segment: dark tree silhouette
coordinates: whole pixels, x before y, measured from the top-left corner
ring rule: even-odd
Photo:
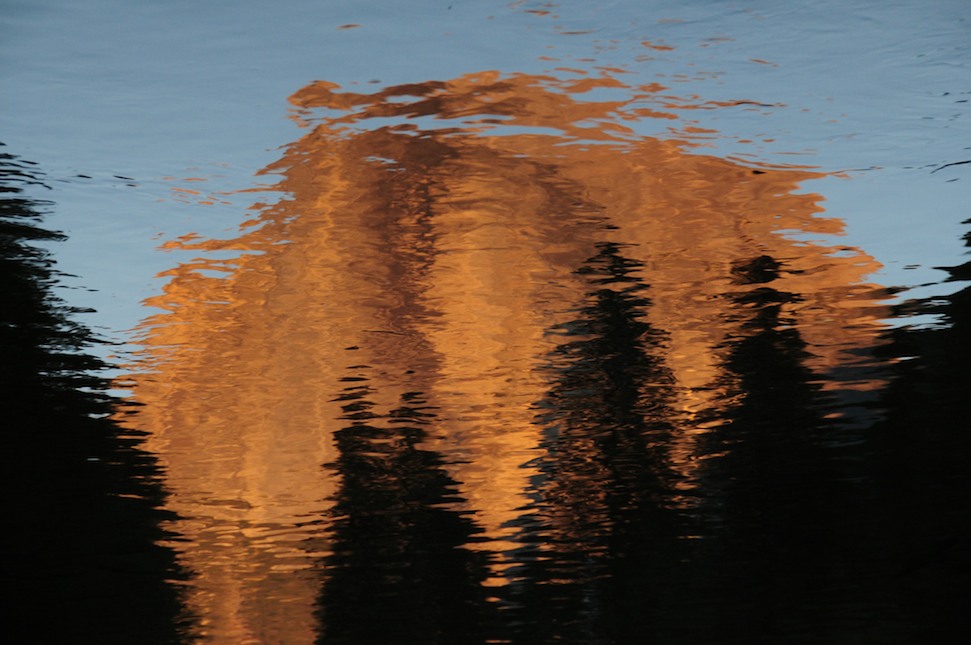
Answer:
[[[914,642],[957,642],[971,630],[971,615],[967,610],[971,597],[971,470],[968,466],[971,449],[968,395],[971,390],[971,287],[966,286],[951,295],[907,302],[898,307],[901,316],[919,313],[936,315],[939,321],[934,327],[895,329],[885,353],[901,360],[896,365],[897,377],[885,395],[886,419],[871,431],[875,484],[870,509],[870,523],[880,529],[880,550],[885,562],[883,583],[895,602],[895,610],[915,625]],[[948,269],[950,283],[971,281],[971,261]],[[971,247],[971,232],[964,236],[965,243]]]
[[[400,406],[381,415],[369,399],[372,390],[365,377],[348,377],[351,384],[340,394],[348,425],[335,433],[339,457],[326,467],[335,469],[342,478],[332,521],[332,555],[325,559],[325,579],[319,607],[323,626],[319,642],[325,645],[386,643],[444,645],[485,642],[485,589],[480,585],[486,575],[486,553],[468,549],[479,531],[471,519],[449,507],[460,500],[438,454],[419,446],[435,416],[419,392],[404,393]]]
[[[653,643],[663,631],[679,591],[670,573],[683,554],[683,542],[677,539],[684,520],[673,501],[676,477],[668,462],[667,448],[671,433],[669,398],[672,378],[657,357],[663,336],[644,321],[643,314],[650,304],[644,284],[631,274],[639,265],[623,256],[623,244],[607,243],[577,271],[590,281],[589,303],[578,311],[578,319],[556,330],[565,340],[550,359],[551,389],[539,406],[547,453],[539,465],[542,474],[533,487],[534,505],[521,521],[519,568],[507,593],[507,627],[509,640],[518,643]]]
[[[855,481],[862,473],[847,469],[844,461],[853,456],[834,439],[842,430],[825,419],[826,401],[817,384],[825,375],[813,374],[806,366],[807,348],[799,333],[798,321],[789,319],[784,306],[796,297],[774,286],[785,266],[774,258],[762,256],[736,263],[734,271],[739,290],[729,297],[741,328],[737,336],[727,341],[726,388],[731,401],[718,410],[722,421],[707,439],[710,452],[720,456],[709,461],[705,479],[705,501],[700,508],[710,526],[696,564],[707,571],[702,594],[707,601],[697,620],[706,626],[705,643],[820,642],[835,643],[856,642],[867,629],[866,618],[876,618],[870,609],[861,609],[861,556],[866,551],[859,514],[862,508],[860,489]]]
[[[0,152],[0,362],[0,405],[4,442],[0,466],[5,478],[4,578],[8,588],[3,632],[13,642],[168,643],[177,641],[178,597],[166,580],[176,575],[172,553],[154,543],[165,535],[159,527],[162,492],[153,460],[139,448],[139,437],[124,435],[110,419],[114,401],[106,394],[107,382],[98,374],[106,365],[87,352],[98,341],[75,318],[80,311],[64,304],[54,293],[60,277],[49,254],[39,245],[64,238],[42,227],[43,212],[53,204],[23,196],[24,185],[42,185],[42,175],[35,165]]]

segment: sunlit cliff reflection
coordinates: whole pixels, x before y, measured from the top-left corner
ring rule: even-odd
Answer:
[[[232,260],[204,258],[172,268],[165,292],[147,303],[165,311],[144,321],[142,363],[130,378],[136,412],[126,422],[149,433],[147,444],[165,468],[181,563],[193,573],[188,607],[204,640],[227,642],[358,642],[345,613],[394,605],[390,598],[408,596],[399,614],[423,617],[401,642],[457,642],[459,610],[445,611],[427,587],[439,585],[459,607],[519,608],[539,603],[571,615],[577,631],[551,616],[564,638],[597,630],[589,592],[553,596],[529,590],[550,583],[567,590],[600,580],[640,543],[663,544],[696,530],[677,519],[720,503],[704,484],[708,465],[730,450],[718,436],[749,397],[738,348],[773,333],[797,337],[800,378],[839,432],[839,393],[873,391],[880,378],[868,372],[881,318],[880,289],[864,281],[877,264],[857,249],[795,241],[790,233],[837,234],[840,220],[821,218],[820,197],[799,190],[818,174],[804,168],[753,167],[707,155],[682,143],[638,135],[638,122],[675,117],[657,110],[659,86],[629,87],[608,70],[597,77],[480,74],[355,94],[323,81],[308,85],[291,98],[309,132],[267,170],[280,176],[275,204],[256,204],[256,215],[235,239],[172,243],[181,248],[235,253]]]

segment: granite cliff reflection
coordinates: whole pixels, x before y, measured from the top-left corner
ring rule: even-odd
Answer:
[[[571,78],[485,73],[361,94],[318,81],[292,97],[309,131],[267,171],[280,174],[277,203],[256,205],[257,215],[234,240],[180,241],[180,248],[238,253],[230,261],[204,258],[172,268],[165,292],[148,303],[166,311],[145,321],[143,363],[131,379],[137,411],[129,422],[150,433],[147,444],[165,468],[181,563],[195,574],[187,601],[204,639],[227,642],[354,642],[355,633],[339,616],[396,598],[413,608],[426,642],[457,642],[451,622],[463,611],[437,613],[414,594],[435,588],[479,617],[544,604],[548,588],[574,589],[546,604],[551,629],[569,614],[579,633],[595,633],[604,619],[590,603],[589,585],[624,567],[622,553],[656,562],[664,547],[698,530],[687,518],[718,506],[720,493],[705,486],[710,463],[733,451],[717,438],[751,396],[738,356],[767,333],[798,337],[799,382],[815,395],[802,403],[839,422],[838,394],[873,391],[881,383],[868,372],[882,314],[880,289],[864,282],[876,263],[857,249],[794,241],[791,232],[839,233],[840,221],[820,217],[819,197],[798,189],[819,174],[800,168],[756,168],[699,153],[684,144],[637,135],[639,120],[671,117],[653,107],[657,86],[629,87],[605,70],[600,77]],[[621,96],[615,100],[583,100],[591,90]],[[637,543],[659,546],[654,553],[634,552]]]

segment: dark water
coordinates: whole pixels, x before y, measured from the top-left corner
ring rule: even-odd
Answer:
[[[61,278],[52,257],[37,244],[63,237],[44,227],[45,214],[55,207],[53,203],[23,197],[25,186],[44,186],[44,173],[35,165],[0,148],[0,283],[4,299],[0,327],[0,395],[5,441],[2,468],[6,479],[4,545],[7,594],[4,632],[11,642],[174,642],[179,631],[177,589],[170,584],[178,573],[172,553],[154,543],[165,535],[159,527],[163,495],[155,459],[140,448],[137,433],[126,432],[109,418],[116,401],[105,394],[109,382],[98,374],[105,364],[87,351],[99,341],[75,319],[79,312],[59,298],[53,290]]]
[[[841,140],[809,163],[773,152],[779,110],[770,62],[726,60],[724,69],[764,68],[696,94],[698,78],[675,79],[698,59],[614,18],[567,7],[514,3],[494,11],[509,30],[552,20],[554,43],[597,37],[521,66],[504,59],[513,35],[489,50],[460,26],[491,24],[482,16],[447,19],[470,46],[434,45],[456,56],[427,77],[368,82],[358,59],[341,82],[302,79],[287,90],[295,132],[248,185],[220,188],[237,171],[188,169],[177,183],[162,120],[147,158],[110,174],[48,170],[12,146],[1,148],[0,391],[6,437],[8,583],[16,595],[3,629],[23,643],[950,643],[967,631],[971,560],[967,412],[971,265],[956,260],[971,242],[971,218],[951,218],[967,164],[949,141],[963,122],[957,89],[918,106],[936,119],[944,103],[957,114],[938,131],[898,110],[883,129],[861,129],[859,150],[825,127],[788,135],[794,147],[815,136]],[[674,8],[656,2],[651,29],[714,47],[729,26],[810,77],[814,67],[747,23],[746,10],[725,3],[666,22]],[[965,64],[918,40],[900,50],[884,45],[888,68],[911,71],[916,86],[936,86],[947,64]],[[348,7],[329,15],[328,38],[374,27],[399,39],[394,12],[356,15]],[[838,32],[766,9],[752,20],[799,27],[808,42],[836,47],[819,60],[841,61]],[[237,26],[263,24],[251,16],[212,30],[216,65],[243,50]],[[884,14],[852,8],[843,16],[860,34],[885,23],[902,30],[905,2]],[[211,132],[185,145],[236,159],[222,135]],[[907,147],[931,133],[949,157],[923,165],[932,154]],[[903,58],[915,50],[934,55],[920,75]],[[64,265],[114,273],[112,280],[63,273]],[[135,84],[118,100],[149,101],[153,88]],[[847,171],[874,149],[886,167]],[[765,138],[755,155],[735,151],[743,137]],[[843,102],[853,123],[880,111]],[[253,84],[277,92],[267,70],[255,68]],[[902,211],[867,217],[895,194]],[[60,25],[18,9],[18,24]],[[307,17],[295,9],[285,23],[301,34]],[[361,53],[376,42],[364,36],[340,51]],[[97,164],[121,163],[118,149],[104,149]],[[131,332],[116,327],[134,313],[142,320]],[[111,298],[77,288],[91,279]],[[393,56],[375,68],[402,74]],[[207,13],[186,34],[213,25]],[[120,48],[135,46],[104,25]],[[454,11],[429,4],[416,15]],[[50,141],[37,129],[21,141]],[[317,69],[305,61],[286,73]]]

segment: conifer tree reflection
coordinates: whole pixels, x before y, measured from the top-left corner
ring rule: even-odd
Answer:
[[[893,331],[887,353],[901,359],[896,365],[898,376],[886,393],[887,419],[872,430],[872,441],[875,447],[875,484],[867,516],[881,547],[875,555],[882,567],[879,580],[897,612],[911,624],[911,642],[947,642],[970,627],[967,611],[968,590],[971,586],[971,483],[966,460],[971,452],[971,436],[968,432],[968,393],[971,389],[971,286],[965,286],[951,295],[908,302],[898,308],[898,315],[921,313],[937,316],[937,325],[918,329],[904,327]],[[971,282],[971,261],[956,267],[947,267],[950,282]],[[965,245],[971,246],[971,232],[964,236]]]
[[[859,528],[860,494],[852,483],[861,473],[845,473],[838,465],[851,456],[852,447],[834,448],[831,435],[838,431],[826,421],[817,378],[807,366],[806,344],[785,309],[799,298],[779,284],[785,265],[768,255],[737,263],[735,269],[740,292],[731,297],[741,324],[739,336],[730,339],[725,371],[735,402],[722,408],[723,423],[709,439],[709,449],[719,457],[711,460],[706,476],[705,501],[700,508],[710,527],[697,558],[709,569],[704,593],[708,595],[705,642],[739,642],[762,639],[766,642],[790,642],[807,634],[835,643],[860,609],[853,549],[860,549]]]
[[[586,276],[592,289],[578,319],[562,327],[563,341],[550,363],[554,384],[540,407],[546,410],[540,419],[546,434],[545,447],[549,456],[542,458],[532,525],[524,527],[521,559],[527,562],[509,594],[514,616],[519,606],[526,617],[514,623],[513,642],[652,642],[648,629],[658,618],[667,592],[664,569],[677,559],[679,518],[672,502],[675,475],[667,465],[665,451],[671,435],[669,400],[673,380],[658,358],[664,335],[642,320],[649,303],[645,286],[630,274],[640,264],[623,256],[623,245],[605,242],[578,272]]]
[[[97,374],[107,366],[88,352],[97,341],[86,328],[72,319],[81,311],[67,305],[53,294],[60,277],[52,259],[38,244],[63,239],[62,235],[42,228],[43,212],[52,204],[23,197],[23,185],[41,183],[43,177],[34,165],[9,154],[0,154],[0,291],[4,299],[0,312],[0,401],[6,442],[0,466],[6,478],[5,576],[14,596],[9,596],[3,633],[10,642],[174,643],[177,597],[165,580],[172,577],[172,554],[153,543],[164,535],[159,528],[161,495],[153,460],[139,449],[135,433],[123,433],[108,418],[114,401],[104,393],[108,382]]]
[[[455,482],[446,474],[439,455],[420,446],[427,426],[436,419],[420,392],[404,392],[399,406],[382,416],[371,399],[375,389],[364,376],[344,379],[353,382],[339,397],[349,425],[335,432],[338,457],[329,467],[335,469],[342,479],[333,511],[332,555],[325,560],[327,573],[320,605],[322,633],[318,643],[333,644],[399,643],[454,644],[483,642],[481,613],[484,602],[485,553],[467,549],[478,530],[468,517],[452,509],[459,500],[454,492]]]

